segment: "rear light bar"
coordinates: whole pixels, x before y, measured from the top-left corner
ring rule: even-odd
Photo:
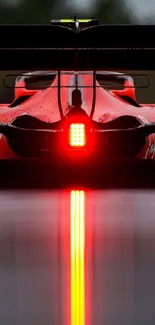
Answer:
[[[80,147],[84,147],[86,144],[86,132],[85,125],[82,123],[73,123],[70,125],[69,134],[69,142],[70,146],[79,148]]]

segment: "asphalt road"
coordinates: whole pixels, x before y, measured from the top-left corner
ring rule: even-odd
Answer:
[[[84,190],[85,207],[84,211],[85,233],[85,250],[86,320],[85,324],[94,325],[155,325],[155,319],[155,232],[155,191],[94,191]],[[70,227],[71,201],[70,190],[64,191],[9,191],[0,191],[0,324],[7,325],[43,325],[56,324],[69,325],[70,305],[69,291],[70,279],[69,271],[70,265]]]

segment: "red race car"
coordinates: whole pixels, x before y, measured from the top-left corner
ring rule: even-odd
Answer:
[[[49,70],[30,72],[17,77],[15,83],[15,94],[14,101],[10,104],[0,106],[0,130],[1,134],[0,145],[0,159],[21,158],[44,158],[51,157],[57,160],[93,161],[147,159],[154,159],[155,155],[155,106],[139,104],[136,99],[134,82],[132,76],[124,73],[109,71],[99,71],[86,68],[81,70],[73,69],[69,71],[63,69],[55,71]],[[113,82],[122,86],[122,90],[114,89],[109,90],[104,84],[107,82]],[[70,23],[76,28],[74,32],[78,33],[80,26],[85,21],[77,21],[76,19]],[[5,86],[7,83],[9,76],[5,76]],[[62,27],[71,30],[71,27]],[[60,21],[55,23],[60,25]],[[37,85],[34,89],[34,84]]]

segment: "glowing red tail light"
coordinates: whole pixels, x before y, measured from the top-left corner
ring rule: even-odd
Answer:
[[[86,134],[85,125],[82,123],[73,123],[70,125],[69,136],[69,142],[72,147],[82,147],[86,145]]]

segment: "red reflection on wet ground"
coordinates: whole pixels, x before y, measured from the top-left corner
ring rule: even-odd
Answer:
[[[73,190],[71,191],[70,212],[70,277],[71,275],[70,281],[70,285],[71,303],[70,307],[71,315],[71,325],[85,325],[85,196],[84,191]]]

